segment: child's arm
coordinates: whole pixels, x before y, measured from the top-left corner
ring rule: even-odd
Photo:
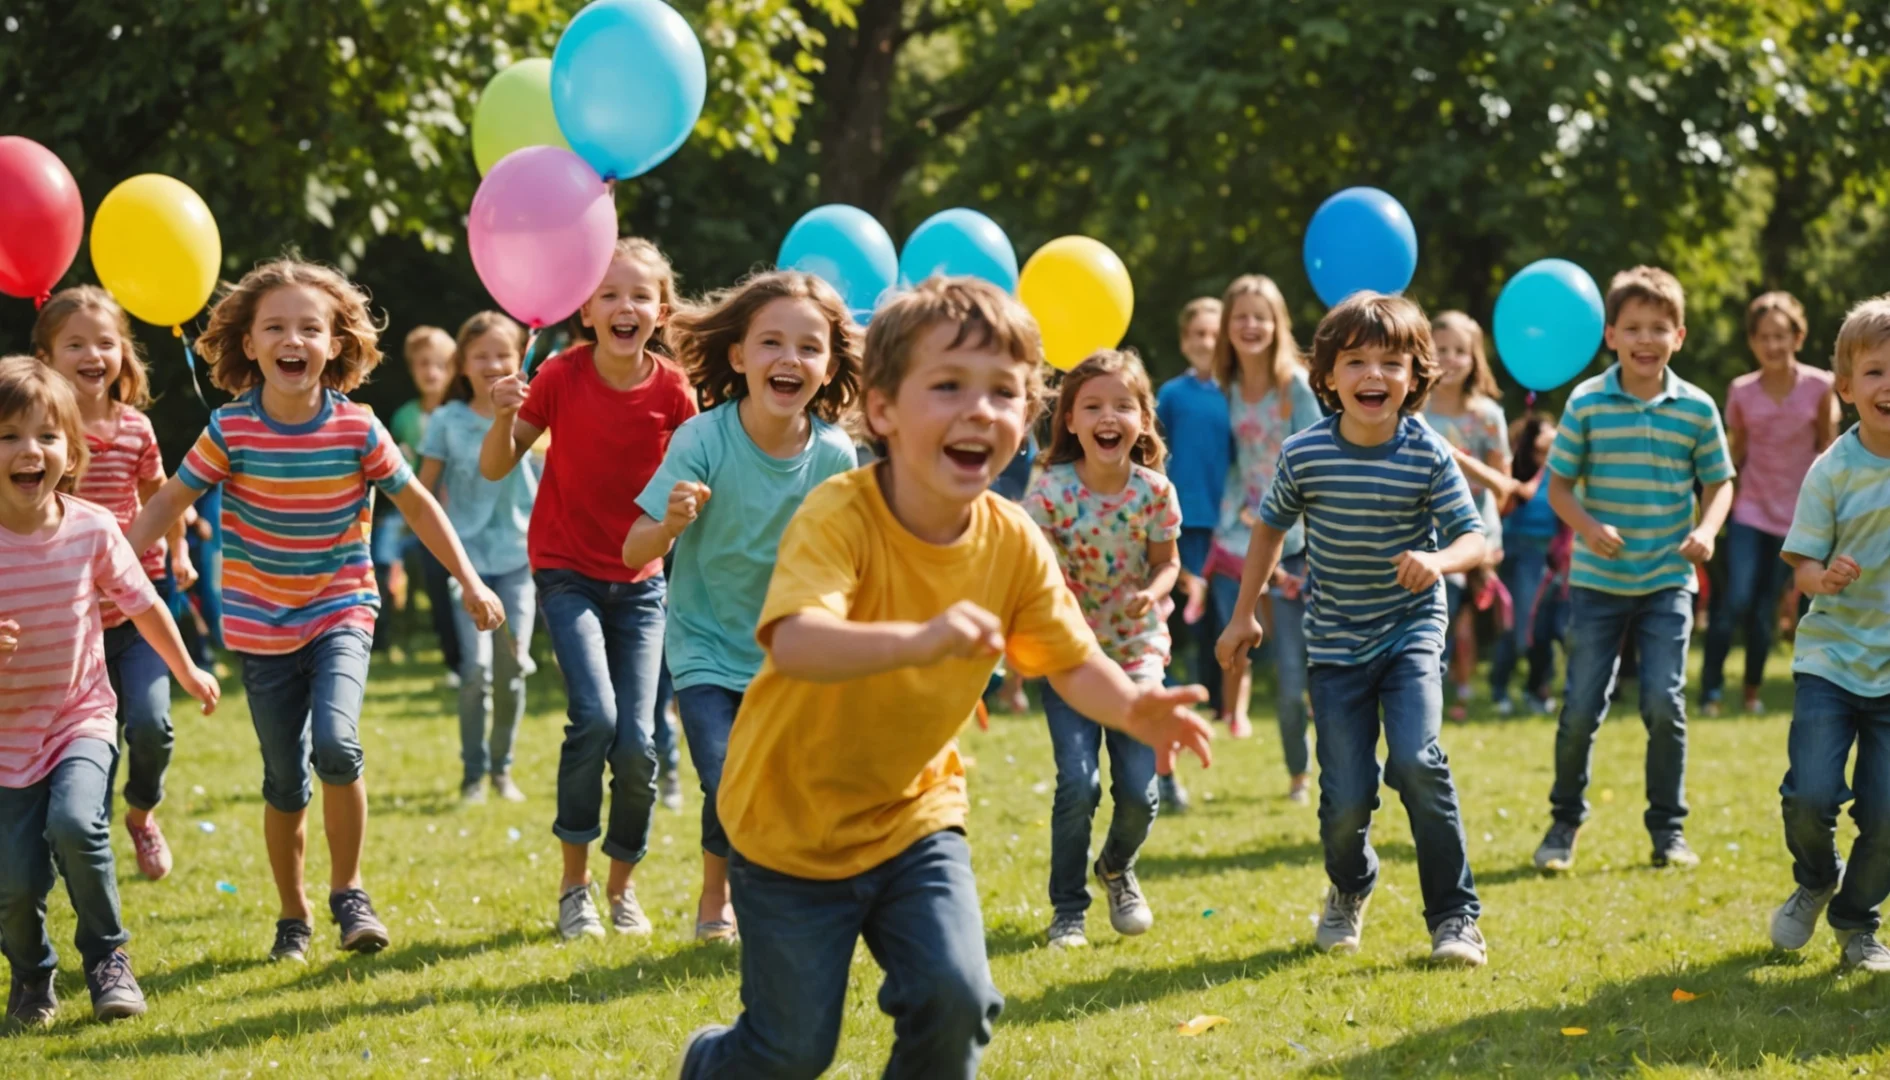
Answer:
[[[1834,388],[1826,393],[1815,423],[1816,450],[1821,453],[1835,441],[1840,430],[1842,419],[1841,406]]]
[[[495,411],[494,421],[482,443],[479,465],[482,476],[494,482],[504,479],[542,434],[544,430],[518,418],[518,412],[529,397],[529,386],[519,375],[510,375],[495,382],[492,387],[492,398]]]
[[[1733,486],[1730,480],[1703,485],[1702,497],[1703,510],[1699,524],[1684,538],[1680,546],[1680,553],[1691,562],[1704,563],[1712,558],[1717,536],[1733,503]]]
[[[681,534],[696,520],[704,503],[711,497],[709,486],[698,482],[685,480],[677,483],[669,494],[667,510],[663,519],[657,520],[645,514],[634,522],[623,543],[622,558],[627,567],[641,567],[664,557]]]
[[[1808,595],[1834,595],[1841,592],[1861,576],[1861,566],[1849,555],[1837,555],[1828,565],[1810,557],[1787,551],[1781,557],[1794,567],[1794,582],[1797,589]]]
[[[188,658],[183,641],[168,609],[161,603],[155,603],[130,619],[144,639],[163,660],[172,674],[187,693],[200,702],[204,715],[214,712],[220,698],[220,687],[215,677],[199,668]]]
[[[438,500],[440,496],[438,484],[444,471],[445,463],[443,459],[423,456],[420,460],[420,465],[416,475],[421,486]]]
[[[186,514],[179,516],[176,522],[166,533],[170,567],[180,590],[188,589],[195,583],[197,575],[189,557],[186,542]],[[138,480],[138,491],[141,505],[147,504],[162,489],[164,481],[162,477]]]
[[[1262,521],[1254,525],[1241,577],[1239,597],[1228,623],[1217,642],[1216,655],[1224,668],[1238,668],[1251,649],[1258,646],[1262,637],[1262,629],[1255,615],[1260,592],[1271,580],[1279,564],[1285,541],[1285,532]]]
[[[1208,693],[1200,686],[1176,687],[1138,686],[1112,661],[1097,652],[1080,666],[1048,676],[1051,686],[1073,709],[1104,727],[1123,732],[1156,749],[1158,773],[1171,774],[1178,747],[1191,751],[1206,768],[1211,762],[1211,728],[1187,706],[1205,701]]]
[[[11,661],[12,655],[18,648],[21,626],[17,621],[10,619],[0,619],[0,667],[4,667]]]
[[[1515,479],[1495,466],[1461,449],[1455,449],[1452,454],[1460,468],[1471,481],[1491,491],[1500,502],[1518,493],[1520,485]]]
[[[409,483],[390,497],[411,530],[461,585],[463,606],[479,631],[496,629],[504,620],[502,604],[473,570],[458,538],[437,502],[422,484]]]
[[[145,500],[143,509],[126,534],[134,552],[146,551],[161,537],[170,534],[182,519],[185,512],[195,501],[199,494],[176,475],[167,480],[150,498]]]
[[[1460,535],[1442,550],[1431,552],[1411,550],[1402,552],[1392,560],[1397,567],[1397,584],[1414,593],[1420,593],[1434,588],[1443,575],[1468,572],[1483,565],[1488,551],[1486,537],[1479,531],[1469,531]]]
[[[1558,473],[1551,473],[1550,504],[1557,516],[1585,541],[1592,551],[1603,558],[1612,558],[1622,550],[1625,542],[1615,527],[1601,523],[1586,510],[1575,496],[1573,481]]]
[[[1126,606],[1126,615],[1138,619],[1171,593],[1181,573],[1177,541],[1172,540],[1151,542],[1147,549],[1152,572],[1146,586],[1132,597]]]
[[[764,632],[776,670],[791,678],[818,683],[844,682],[909,667],[924,667],[945,659],[995,658],[1004,651],[1002,624],[997,616],[969,601],[960,601],[925,623],[897,621],[867,623],[850,621],[823,609],[810,609],[782,618]]]

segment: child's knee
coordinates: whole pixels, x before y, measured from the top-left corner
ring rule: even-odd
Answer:
[[[988,1026],[1002,1010],[1003,999],[984,971],[965,968],[951,968],[937,973],[928,983],[916,1010],[937,1042],[947,1044],[981,1042],[988,1039]]]
[[[1075,808],[1093,814],[1100,804],[1101,794],[1101,778],[1097,769],[1060,770],[1057,777],[1052,808]]]
[[[336,786],[349,785],[360,779],[364,768],[364,755],[358,740],[346,734],[336,733],[317,737],[313,741],[313,757],[315,774],[324,784]]]
[[[48,809],[45,836],[52,850],[68,858],[68,866],[72,856],[98,849],[110,849],[109,816],[104,804],[84,805],[55,801]]]

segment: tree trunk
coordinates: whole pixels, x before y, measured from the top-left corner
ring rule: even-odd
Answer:
[[[888,174],[887,123],[904,8],[902,0],[863,0],[855,10],[856,28],[828,27],[823,59],[826,66],[816,90],[821,110],[819,182],[821,201],[853,204],[887,223],[901,177]]]

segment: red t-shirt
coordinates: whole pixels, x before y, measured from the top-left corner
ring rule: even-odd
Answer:
[[[660,559],[637,569],[622,565],[622,543],[642,512],[635,501],[660,464],[675,430],[698,411],[693,390],[680,368],[659,356],[651,376],[628,391],[609,387],[595,371],[592,345],[585,342],[545,361],[531,381],[529,396],[519,415],[527,424],[551,432],[552,440],[528,532],[529,561],[534,570],[568,569],[605,582],[639,582],[662,572]]]

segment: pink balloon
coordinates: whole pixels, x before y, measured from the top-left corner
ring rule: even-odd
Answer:
[[[582,306],[608,271],[617,237],[617,214],[611,189],[580,156],[562,147],[536,146],[519,149],[499,160],[485,176],[474,197],[468,221],[470,251],[477,273],[493,297],[514,317],[536,330],[568,317]]]

